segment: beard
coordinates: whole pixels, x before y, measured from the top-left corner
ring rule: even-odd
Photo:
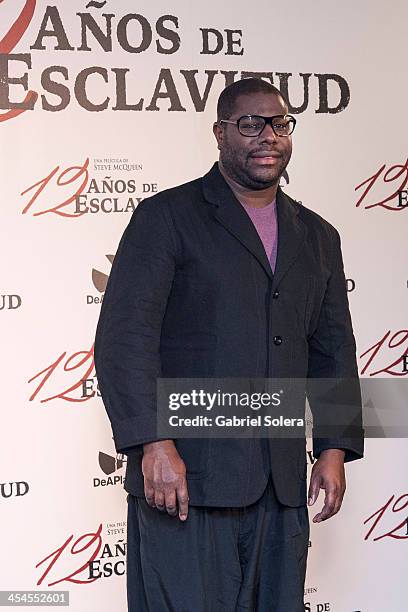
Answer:
[[[229,146],[225,146],[220,154],[220,160],[227,173],[231,178],[244,187],[254,190],[260,190],[269,187],[278,183],[288,164],[290,159],[290,154],[279,158],[271,165],[266,165],[255,167],[253,160],[250,153],[245,155],[238,153]]]

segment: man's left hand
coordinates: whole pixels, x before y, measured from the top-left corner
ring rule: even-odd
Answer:
[[[345,451],[341,449],[327,449],[322,452],[314,465],[313,465],[309,490],[309,506],[313,505],[318,498],[320,489],[325,489],[325,494],[324,505],[322,511],[313,517],[313,522],[317,523],[328,519],[335,515],[340,509],[346,488],[346,483],[344,465],[344,461]]]

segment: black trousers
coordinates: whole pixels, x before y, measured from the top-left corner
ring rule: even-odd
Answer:
[[[281,505],[275,495],[271,478],[259,501],[243,508],[221,508],[190,506],[186,522],[149,506],[145,499],[128,494],[127,596],[128,594],[128,612],[304,612],[303,598],[309,537],[309,522],[307,506],[293,508]]]

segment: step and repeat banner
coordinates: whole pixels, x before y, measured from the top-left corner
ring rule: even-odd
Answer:
[[[0,590],[46,591],[55,595],[68,591],[72,612],[126,610],[126,496],[123,486],[126,457],[115,453],[111,430],[98,390],[93,360],[93,342],[100,306],[119,239],[139,201],[148,196],[206,173],[218,156],[212,129],[218,95],[226,84],[256,74],[282,89],[298,122],[293,138],[293,156],[281,185],[285,191],[332,222],[340,231],[361,377],[399,380],[408,374],[408,276],[406,262],[408,164],[406,103],[408,96],[405,44],[408,9],[404,0],[394,2],[391,9],[379,0],[339,3],[294,1],[288,6],[264,0],[198,4],[180,0],[137,2],[130,0],[0,0],[0,147],[1,209],[0,274],[1,378],[0,514],[2,554]],[[324,524],[312,525],[305,596],[306,612],[404,612],[407,608],[406,580],[408,493],[406,470],[408,447],[397,426],[394,439],[367,439],[365,460],[347,465],[347,490],[342,511]],[[313,518],[322,504],[323,494],[309,515]],[[315,459],[308,450],[309,469]]]

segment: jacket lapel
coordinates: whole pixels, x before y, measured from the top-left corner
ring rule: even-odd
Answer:
[[[210,172],[203,177],[203,190],[206,200],[216,206],[214,213],[214,218],[226,228],[259,262],[268,276],[272,279],[273,275],[271,267],[261,240],[251,220],[218,169],[218,164],[215,163]]]
[[[278,186],[276,199],[277,205],[278,241],[277,257],[273,285],[275,289],[300,255],[303,246],[308,232],[307,227],[299,216],[300,207],[298,203],[284,193]]]
[[[218,169],[219,164],[215,163],[212,168],[203,178],[203,191],[205,199],[215,206],[214,218],[226,228],[260,263],[268,277],[273,279],[273,286],[276,287],[298,256],[306,235],[307,229],[303,222],[298,217],[299,207],[278,187],[276,199],[278,228],[278,247],[275,274],[273,273],[261,240],[251,220]]]

